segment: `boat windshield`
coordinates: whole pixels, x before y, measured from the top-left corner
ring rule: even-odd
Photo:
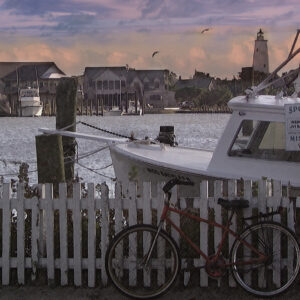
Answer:
[[[260,121],[244,120],[228,153],[231,156],[245,157],[259,159],[282,161],[300,162],[300,151],[285,151],[285,123],[281,122]]]

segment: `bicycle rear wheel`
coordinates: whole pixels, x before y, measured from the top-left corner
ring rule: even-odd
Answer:
[[[238,284],[247,291],[257,296],[269,297],[277,295],[287,290],[295,280],[299,271],[300,261],[300,248],[295,236],[290,230],[277,223],[269,222],[262,222],[251,226],[240,235],[241,240],[236,240],[232,246],[231,253],[232,272],[235,279]],[[266,261],[260,262],[257,261],[258,255],[241,241],[244,240],[267,257]],[[252,260],[252,264],[248,263]]]
[[[129,296],[141,299],[148,298],[152,298],[160,295],[167,291],[174,282],[180,269],[180,261],[177,247],[174,241],[165,231],[160,231],[149,260],[146,266],[145,261],[154,238],[157,232],[157,228],[150,225],[135,225],[120,232],[112,241],[106,254],[106,269],[109,276],[114,285],[123,293]]]

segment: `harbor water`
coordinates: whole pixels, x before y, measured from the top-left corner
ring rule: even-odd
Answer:
[[[142,116],[109,116],[105,117],[93,116],[78,116],[76,121],[82,121],[104,129],[124,135],[129,136],[133,134],[135,138],[141,139],[147,137],[154,139],[158,136],[160,125],[174,125],[176,138],[179,145],[197,148],[214,149],[228,121],[230,114],[151,114]],[[55,129],[55,117],[17,118],[10,118],[4,117],[0,119],[0,138],[1,142],[0,153],[0,176],[3,176],[5,182],[9,182],[12,178],[17,180],[17,175],[19,171],[20,164],[24,162],[29,164],[29,176],[31,185],[37,183],[37,176],[35,136],[40,134],[37,128],[50,128]],[[107,148],[92,155],[85,156],[97,150],[105,147],[107,145],[92,141],[81,139],[77,139],[79,164],[75,165],[76,173],[82,182],[87,182],[100,183],[104,181],[111,185],[114,177],[114,173],[109,152]],[[99,135],[112,136],[98,130],[78,124],[77,131],[92,134]]]

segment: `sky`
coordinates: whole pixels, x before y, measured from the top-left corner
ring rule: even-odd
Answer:
[[[0,0],[0,61],[53,61],[68,75],[82,75],[85,67],[98,66],[126,66],[138,69],[168,69],[185,78],[190,78],[196,70],[208,73],[212,76],[230,79],[238,74],[243,66],[252,66],[255,35],[261,27],[269,48],[270,71],[286,58],[298,28],[300,29],[300,0],[294,0],[96,0]],[[300,62],[300,56],[291,67],[298,66]],[[153,51],[160,52],[152,58]],[[204,33],[200,33],[208,28]]]

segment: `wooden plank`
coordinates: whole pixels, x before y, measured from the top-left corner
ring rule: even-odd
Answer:
[[[157,254],[160,261],[157,272],[157,281],[158,285],[164,284],[165,280],[165,241],[161,239],[160,238],[157,242]],[[160,218],[164,205],[165,194],[164,193],[162,189],[164,185],[164,183],[158,183],[157,186],[157,222],[159,225],[160,219]]]
[[[223,224],[222,223],[221,206],[217,203],[219,198],[223,196],[222,190],[223,192],[223,185],[222,181],[218,181],[220,180],[214,182],[214,201],[213,205],[215,218],[215,222],[219,224]],[[222,238],[222,232],[221,228],[215,227],[214,228],[214,242],[215,252],[216,254],[217,250]],[[218,279],[218,286],[220,286],[220,282]]]
[[[53,185],[51,184],[46,184],[45,187],[47,205],[46,210],[46,239],[47,261],[47,268],[48,284],[53,286],[54,282],[54,275],[55,277],[54,268],[54,220],[53,199]]]
[[[74,285],[77,286],[81,286],[82,284],[82,228],[81,207],[81,203],[80,205],[81,197],[81,187],[80,183],[77,183],[73,184],[73,196],[74,200],[73,217],[73,230],[74,252]]]
[[[208,219],[208,182],[206,181],[202,181],[200,185],[200,218],[207,219]],[[208,252],[208,224],[204,223],[205,222],[200,222],[200,248],[207,256]],[[208,285],[208,276],[204,268],[200,268],[200,286],[203,287],[207,287]],[[204,266],[206,262],[204,258],[201,255],[200,262],[200,266]]]
[[[151,203],[152,199],[151,190],[151,183],[149,182],[144,182],[143,185],[143,223],[148,224],[152,224],[152,216]],[[143,255],[147,255],[151,245],[151,234],[149,233],[144,233],[143,236]],[[148,287],[151,287],[151,277],[150,275],[152,266],[150,261],[149,264],[148,269],[143,271],[144,281],[144,285]]]
[[[267,194],[266,185],[266,180],[263,179],[258,181],[258,208],[259,212],[266,213],[267,209],[267,205],[266,192]],[[259,270],[258,275],[258,283],[259,287],[263,288],[266,287],[267,282],[265,276],[265,271],[263,268]]]
[[[11,236],[11,212],[10,205],[11,191],[11,187],[9,183],[4,183],[3,190],[3,203],[2,226],[2,285],[8,285],[10,282],[10,248],[11,242],[10,244]]]
[[[95,202],[95,189],[94,184],[88,184],[88,286],[91,287],[95,287],[96,257],[96,223]]]
[[[67,220],[67,185],[64,183],[60,183],[59,186],[59,218],[60,240],[60,265],[61,281],[61,285],[64,286],[68,285],[68,247],[67,243],[68,239]]]
[[[34,281],[36,280],[37,269],[38,263],[38,247],[39,229],[38,225],[39,219],[39,212],[38,199],[39,198],[35,197],[31,199],[32,205],[31,216],[32,214],[31,233],[31,245],[32,267],[31,280]]]
[[[25,284],[25,249],[24,245],[25,237],[24,228],[25,230],[24,224],[24,220],[25,216],[24,211],[24,184],[18,184],[17,195],[17,258],[18,264],[17,269],[18,279],[18,283],[22,285]]]
[[[137,247],[137,238],[136,234],[132,234],[129,238],[129,247],[130,251],[129,258],[129,285],[131,286],[135,286],[136,284],[136,280],[137,274],[136,269]],[[135,183],[131,182],[130,184],[129,182],[129,187],[128,192],[129,190],[129,213],[128,211],[129,217],[129,226],[131,226],[137,224],[137,218],[136,197],[136,188],[137,188]]]
[[[249,208],[243,209],[243,213],[244,217],[248,217],[252,216],[253,201],[251,201],[252,197],[252,182],[249,180],[245,181],[244,182],[244,199],[249,201]],[[245,282],[249,284],[251,283],[251,279],[252,273],[250,270],[249,272],[245,272],[244,276]],[[251,257],[251,252],[252,252],[249,248],[245,246],[244,249],[244,257]],[[251,235],[246,241],[250,244],[252,243]],[[251,220],[247,220],[248,224],[251,225],[252,223],[252,221]]]
[[[101,275],[102,283],[105,287],[107,284],[107,276],[105,268],[105,256],[107,249],[109,238],[109,191],[107,186],[104,182],[101,185],[101,237],[101,243],[100,241],[101,249]]]
[[[238,198],[237,197],[237,182],[234,180],[229,180],[228,183],[228,197],[230,200]],[[235,232],[237,231],[237,217],[235,213],[232,219],[230,228]],[[229,234],[228,239],[229,237],[229,249],[231,249],[233,244],[235,240],[235,238],[233,235]],[[229,276],[229,286],[232,287],[236,287],[236,283],[232,276]],[[229,215],[231,212],[230,210]]]

